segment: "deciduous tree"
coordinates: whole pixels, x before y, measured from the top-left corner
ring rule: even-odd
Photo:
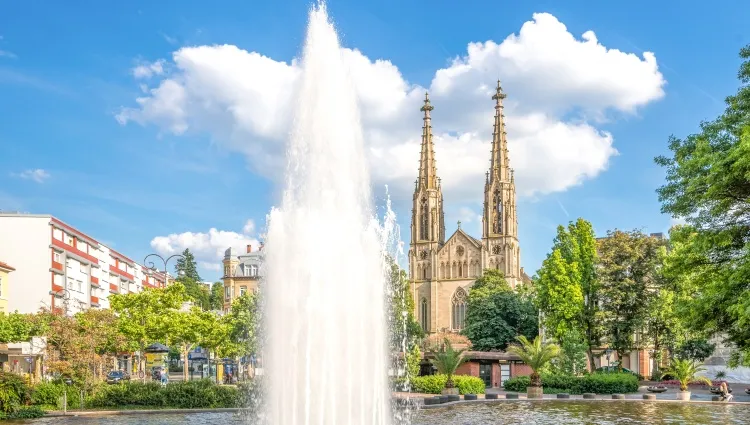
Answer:
[[[512,291],[500,270],[488,269],[475,283],[469,292],[468,297],[465,327],[462,333],[470,339],[474,348],[483,351],[504,350],[519,334],[532,338],[538,334],[538,311],[530,300]]]

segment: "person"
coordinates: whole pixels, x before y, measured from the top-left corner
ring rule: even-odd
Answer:
[[[732,400],[734,395],[730,394],[730,393],[726,382],[722,382],[720,386],[720,393],[721,401],[725,401],[728,402]]]
[[[168,382],[168,377],[166,368],[162,368],[160,372],[160,377],[161,385],[165,387]]]

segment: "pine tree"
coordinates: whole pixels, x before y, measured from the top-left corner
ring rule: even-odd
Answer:
[[[182,257],[178,258],[176,263],[175,270],[179,278],[186,278],[194,281],[195,282],[201,282],[202,280],[197,270],[197,265],[193,254],[187,248],[182,252]]]

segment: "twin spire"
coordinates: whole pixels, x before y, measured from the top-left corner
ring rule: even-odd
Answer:
[[[507,97],[502,89],[500,80],[498,80],[495,94],[491,98],[496,101],[495,108],[495,117],[493,129],[493,136],[491,150],[491,160],[490,169],[487,173],[487,185],[497,181],[513,181],[513,172],[509,166],[509,160],[503,110],[503,100]],[[423,122],[423,129],[419,170],[419,177],[417,181],[417,191],[421,185],[426,189],[438,189],[440,185],[440,180],[437,176],[430,112],[435,108],[430,104],[429,94],[425,93],[424,105],[419,109],[424,113]]]

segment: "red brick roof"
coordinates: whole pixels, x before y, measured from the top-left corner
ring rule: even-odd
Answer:
[[[9,271],[13,271],[16,269],[1,261],[0,262],[0,269],[3,269]]]

